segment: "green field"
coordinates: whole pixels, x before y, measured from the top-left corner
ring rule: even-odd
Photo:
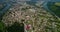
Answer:
[[[52,3],[48,3],[48,8],[58,16],[60,17],[60,2],[55,2],[57,3],[54,2]]]
[[[54,4],[57,6],[60,6],[60,2],[58,2]]]

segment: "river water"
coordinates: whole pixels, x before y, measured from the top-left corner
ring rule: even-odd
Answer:
[[[7,12],[11,5],[8,3],[4,1],[6,0],[0,0],[0,4],[7,4],[3,7],[4,8],[0,10],[0,20],[6,12]]]
[[[0,10],[0,16],[4,14],[5,12],[6,14],[7,9],[9,9],[11,5],[10,6],[9,2],[5,3],[7,1],[5,0],[0,0],[0,4],[3,3],[7,4],[6,5],[2,10],[1,12]],[[32,0],[29,2],[35,2],[36,4],[37,1],[42,2],[40,1],[44,1],[44,5],[43,6],[48,9],[46,3],[48,3],[48,1],[53,2],[59,2],[60,0]],[[11,0],[9,0],[9,1],[10,1]]]

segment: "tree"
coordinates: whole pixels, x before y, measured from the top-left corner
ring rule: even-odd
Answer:
[[[1,20],[0,22],[0,32],[5,32],[5,26],[3,22]]]
[[[7,28],[8,32],[24,32],[24,24],[22,23],[18,24],[20,23],[15,22],[13,25]]]

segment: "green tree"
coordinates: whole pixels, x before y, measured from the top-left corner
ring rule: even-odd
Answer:
[[[0,21],[0,32],[5,32],[5,27],[4,23]]]
[[[8,27],[7,31],[8,29],[8,32],[24,32],[24,24],[23,23],[19,23],[15,22],[12,26]]]

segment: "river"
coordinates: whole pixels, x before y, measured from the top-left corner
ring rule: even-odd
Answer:
[[[3,8],[0,12],[0,20],[6,12],[7,12],[11,5],[8,3],[7,2],[4,8],[3,6]]]
[[[47,9],[52,13],[55,14],[48,9],[46,3],[47,5],[48,1],[53,2],[59,2],[60,0],[31,0],[31,2],[35,2],[36,4],[37,1],[41,1],[39,2],[43,1],[44,1],[44,2],[43,6]],[[7,1],[6,5],[2,10],[1,12],[0,10],[0,17],[7,12],[7,11],[10,7],[11,6]],[[4,3],[6,1],[4,0],[0,0],[0,3]]]

